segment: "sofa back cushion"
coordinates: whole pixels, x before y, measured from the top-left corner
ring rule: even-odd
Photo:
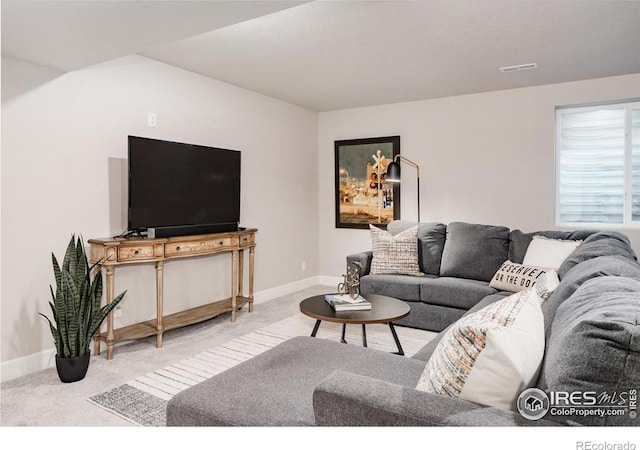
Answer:
[[[500,267],[508,258],[509,240],[509,231],[508,227],[458,222],[452,222],[447,227],[446,237],[440,269],[441,276],[475,279],[489,282]]]
[[[432,222],[433,223],[419,223],[417,236],[418,238],[418,256],[420,271],[426,274],[434,275],[438,275],[440,270],[441,260],[444,247],[447,227],[445,224]],[[393,235],[398,234],[416,225],[416,222],[396,220],[389,223],[386,229]]]
[[[585,261],[568,272],[546,302],[542,306],[545,323],[546,334],[548,339],[553,320],[557,310],[563,302],[567,300],[580,286],[588,280],[593,278],[605,276],[618,276],[636,279],[640,281],[640,265],[635,261],[619,255],[612,256],[602,256]]]
[[[585,239],[581,246],[571,253],[564,261],[558,270],[559,277],[562,278],[574,267],[582,262],[601,256],[614,255],[618,255],[626,257],[632,260],[636,259],[635,253],[631,247],[630,241],[626,235],[618,232],[600,232],[591,235]]]
[[[546,346],[548,350],[550,343],[551,335],[554,331],[552,325],[559,309],[583,284],[592,279],[611,276],[629,278],[640,282],[640,266],[637,262],[626,257],[619,256],[603,256],[591,259],[582,263],[570,270],[562,280],[559,285],[542,306],[545,329]],[[545,371],[541,371],[538,385],[542,388],[546,387],[546,376]],[[640,305],[640,297],[638,301]]]
[[[640,282],[627,278],[612,276],[602,276],[587,281],[558,308],[552,326],[542,370],[545,374],[546,384],[542,389],[548,388],[551,392],[582,392],[591,391],[600,394],[617,395],[616,402],[625,398],[629,407],[629,389],[637,389],[640,384]],[[589,426],[613,425],[624,426],[637,425],[637,420],[630,417],[628,411],[625,415],[600,417],[596,415],[553,417],[554,420],[565,423],[576,422]]]

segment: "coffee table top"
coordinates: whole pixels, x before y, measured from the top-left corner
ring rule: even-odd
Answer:
[[[300,304],[300,311],[304,314],[318,320],[340,323],[359,324],[386,323],[395,321],[405,317],[410,313],[410,306],[405,302],[391,297],[374,294],[364,294],[363,297],[372,304],[371,310],[357,311],[341,311],[337,312],[325,301],[324,294],[306,298]]]

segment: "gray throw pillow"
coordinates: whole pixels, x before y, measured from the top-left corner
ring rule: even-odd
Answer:
[[[447,230],[440,271],[441,276],[473,279],[489,282],[495,273],[508,258],[509,240],[509,231],[508,227],[458,222],[452,222],[447,226]]]

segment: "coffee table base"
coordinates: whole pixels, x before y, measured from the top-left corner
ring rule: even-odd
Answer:
[[[398,351],[393,353],[404,357],[404,352],[392,322],[388,322],[388,324],[395,342]],[[362,329],[363,347],[367,347],[366,326],[365,324],[362,324]],[[317,319],[311,334],[311,337],[315,337],[322,321]],[[342,323],[342,331],[341,338],[340,342],[346,344],[347,342],[345,338],[346,328],[346,323]]]

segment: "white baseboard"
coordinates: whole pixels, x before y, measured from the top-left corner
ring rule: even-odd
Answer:
[[[258,304],[283,296],[320,284],[318,275],[304,279],[267,289],[254,293],[254,303]]]
[[[0,381],[4,382],[46,369],[50,368],[55,366],[55,347],[51,349],[4,362],[0,366]],[[267,289],[254,293],[254,302],[258,304],[308,288],[320,284],[337,286],[338,282],[342,281],[342,278],[338,277],[313,276],[305,279]]]
[[[56,351],[55,347],[50,349],[37,353],[7,361],[2,363],[0,367],[0,380],[4,382],[53,367],[55,367],[55,357]]]
[[[330,286],[334,286],[337,291],[337,286],[338,284],[343,282],[344,281],[343,277],[320,276],[319,276],[318,277],[318,284]]]

